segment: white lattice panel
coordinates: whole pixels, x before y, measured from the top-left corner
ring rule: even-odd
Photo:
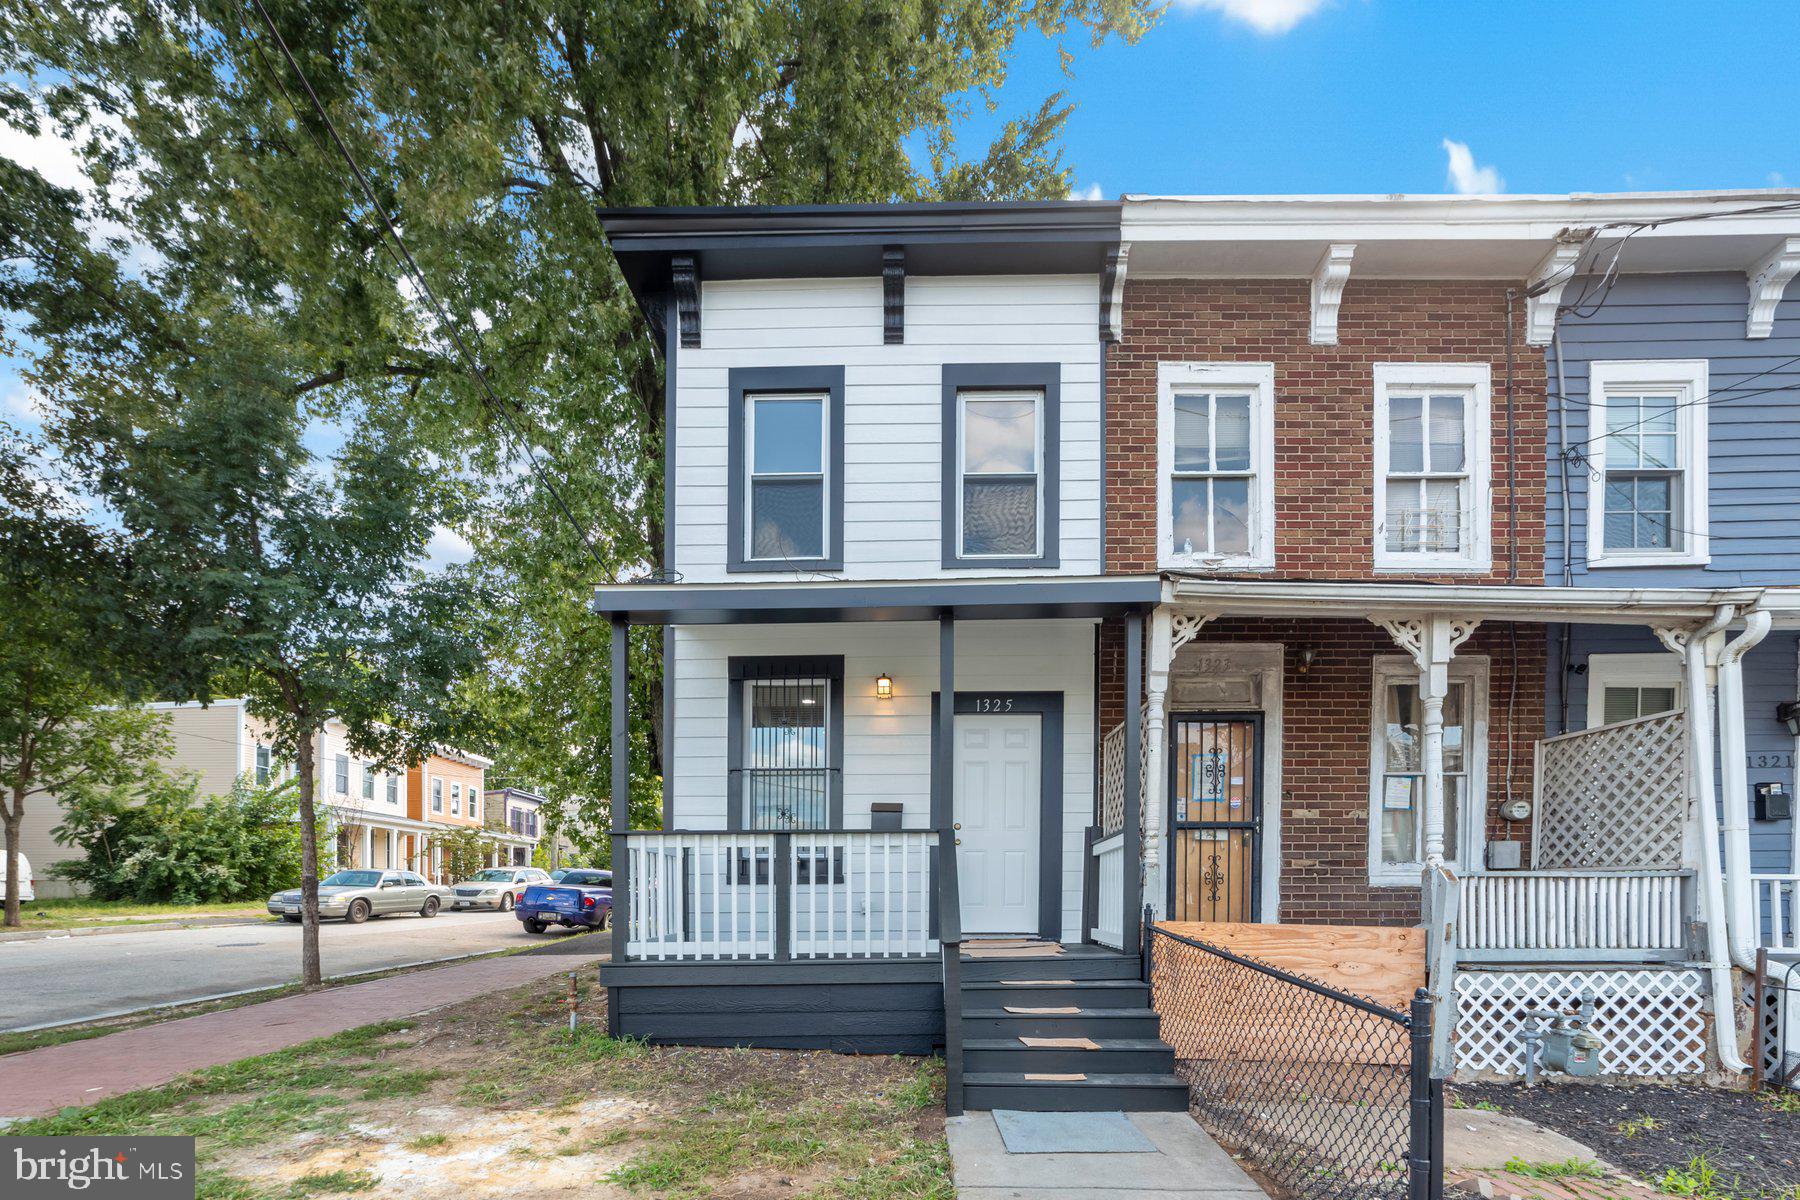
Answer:
[[[1101,756],[1101,784],[1100,829],[1102,836],[1108,836],[1123,829],[1124,792],[1125,730],[1122,722],[1110,730],[1103,736]]]
[[[1671,713],[1546,739],[1538,744],[1537,799],[1534,832],[1534,866],[1540,869],[1678,869],[1682,864],[1686,803],[1686,721],[1684,713]]]
[[[1606,1075],[1657,1076],[1703,1073],[1705,1066],[1707,1033],[1706,990],[1703,972],[1685,968],[1626,970],[1513,971],[1463,970],[1456,975],[1457,1006],[1454,1059],[1459,1074],[1521,1075],[1524,1070],[1520,1034],[1526,1023],[1523,1013],[1530,1008],[1572,1009],[1583,996],[1594,995],[1598,1007],[1592,1029],[1605,1045],[1599,1056],[1600,1071]]]

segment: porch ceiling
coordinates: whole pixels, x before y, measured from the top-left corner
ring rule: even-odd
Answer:
[[[884,621],[930,621],[946,614],[961,619],[1098,618],[1154,608],[1163,598],[1163,584],[1156,575],[1099,577],[1033,577],[1005,580],[931,580],[904,582],[854,582],[678,584],[630,584],[599,588],[592,606],[597,613],[637,624],[727,624]]]

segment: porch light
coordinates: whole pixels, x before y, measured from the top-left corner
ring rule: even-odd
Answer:
[[[883,672],[875,679],[875,693],[877,698],[883,700],[891,699],[893,694],[893,680],[887,673]]]
[[[1776,721],[1783,723],[1792,735],[1800,737],[1800,701],[1779,703],[1776,707]]]
[[[1298,673],[1307,674],[1316,656],[1316,648],[1309,645],[1298,648]]]

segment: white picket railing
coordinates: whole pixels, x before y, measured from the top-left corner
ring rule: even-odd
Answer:
[[[1119,950],[1124,946],[1125,907],[1125,866],[1124,839],[1122,831],[1094,843],[1091,852],[1096,861],[1095,922],[1091,935],[1096,942]]]
[[[1751,875],[1756,896],[1763,944],[1772,950],[1785,949],[1800,949],[1800,873],[1756,874]]]
[[[1466,876],[1460,879],[1456,944],[1462,961],[1541,961],[1591,959],[1660,959],[1678,957],[1686,938],[1685,871],[1514,871]]]
[[[934,831],[855,831],[819,832],[632,832],[623,838],[627,863],[624,958],[651,961],[924,956],[938,953],[931,912],[932,855],[939,836]]]

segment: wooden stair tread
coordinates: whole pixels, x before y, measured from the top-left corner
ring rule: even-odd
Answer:
[[[1076,1006],[1056,1007],[1040,1007],[1006,1006],[1003,1011],[1010,1014],[1021,1015],[1079,1015],[1083,1010]]]
[[[1027,1048],[1100,1050],[1100,1045],[1092,1039],[1084,1036],[1070,1037],[1043,1037],[1021,1036],[1016,1040]]]

